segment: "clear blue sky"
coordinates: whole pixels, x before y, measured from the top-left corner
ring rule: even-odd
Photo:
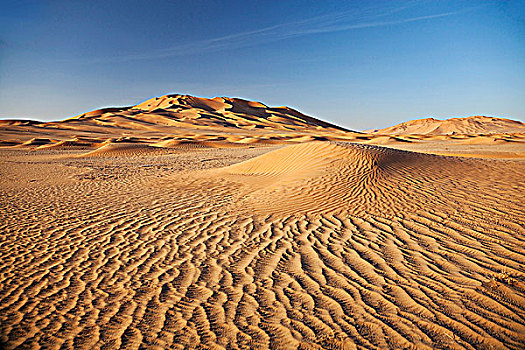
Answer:
[[[43,120],[58,120],[101,107],[131,105],[151,97],[174,92],[206,97],[229,96],[261,101],[271,106],[288,105],[310,115],[356,130],[384,127],[408,120],[430,116],[441,118],[472,115],[493,115],[522,120],[525,116],[525,1],[198,1],[95,1],[1,1],[0,8],[0,118],[29,118]]]

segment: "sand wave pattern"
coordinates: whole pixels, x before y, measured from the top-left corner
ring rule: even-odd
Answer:
[[[465,159],[426,155],[374,147],[334,143],[314,142],[278,149],[246,161],[217,169],[182,171],[174,174],[148,173],[131,174],[116,181],[83,179],[54,186],[35,186],[28,189],[2,188],[0,222],[0,339],[5,348],[98,349],[388,349],[520,349],[525,347],[525,233],[520,199],[525,189],[521,175],[525,168],[520,162]],[[106,158],[70,160],[74,162],[105,162]],[[237,150],[216,150],[226,157]]]

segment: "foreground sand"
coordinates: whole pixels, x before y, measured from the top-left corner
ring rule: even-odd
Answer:
[[[197,148],[183,147],[152,150],[145,146],[130,145],[92,150],[29,149],[13,148],[0,150],[0,205],[0,341],[5,348],[152,349],[176,348],[233,349],[355,349],[413,348],[482,349],[525,348],[525,235],[523,212],[525,162],[518,156],[513,160],[446,157],[343,142],[310,142],[286,146],[251,146],[228,148]]]

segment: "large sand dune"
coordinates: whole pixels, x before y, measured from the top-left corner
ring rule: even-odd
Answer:
[[[19,120],[0,120],[0,134],[3,140],[20,141],[27,141],[28,138],[51,134],[57,139],[63,140],[81,136],[93,137],[94,135],[102,138],[128,136],[144,138],[159,138],[171,134],[179,135],[190,132],[211,135],[231,133],[240,135],[253,134],[258,135],[266,133],[296,134],[311,134],[313,130],[320,134],[340,134],[348,130],[306,115],[287,107],[269,107],[259,102],[249,101],[236,98],[217,97],[212,99],[201,98],[185,95],[168,95],[153,98],[134,106],[117,108],[105,108],[82,114],[76,117],[57,122],[43,122]]]

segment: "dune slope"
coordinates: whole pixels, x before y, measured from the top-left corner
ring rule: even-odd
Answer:
[[[413,120],[383,129],[368,130],[367,132],[373,133],[384,134],[406,135],[413,134],[440,135],[461,134],[490,134],[513,133],[525,133],[525,124],[519,121],[500,118],[481,116],[473,116],[464,118],[452,118],[444,120],[429,118]]]
[[[105,138],[125,135],[146,138],[155,138],[171,134],[178,135],[184,132],[212,133],[251,133],[256,135],[266,132],[279,132],[283,133],[298,132],[340,133],[348,130],[306,115],[287,107],[269,107],[259,102],[249,101],[237,98],[218,97],[211,99],[194,97],[187,95],[168,95],[147,100],[134,106],[98,109],[66,120],[55,122],[44,122],[17,120],[0,120],[0,138],[4,139],[30,135],[51,134],[62,140],[75,137],[96,135]]]

